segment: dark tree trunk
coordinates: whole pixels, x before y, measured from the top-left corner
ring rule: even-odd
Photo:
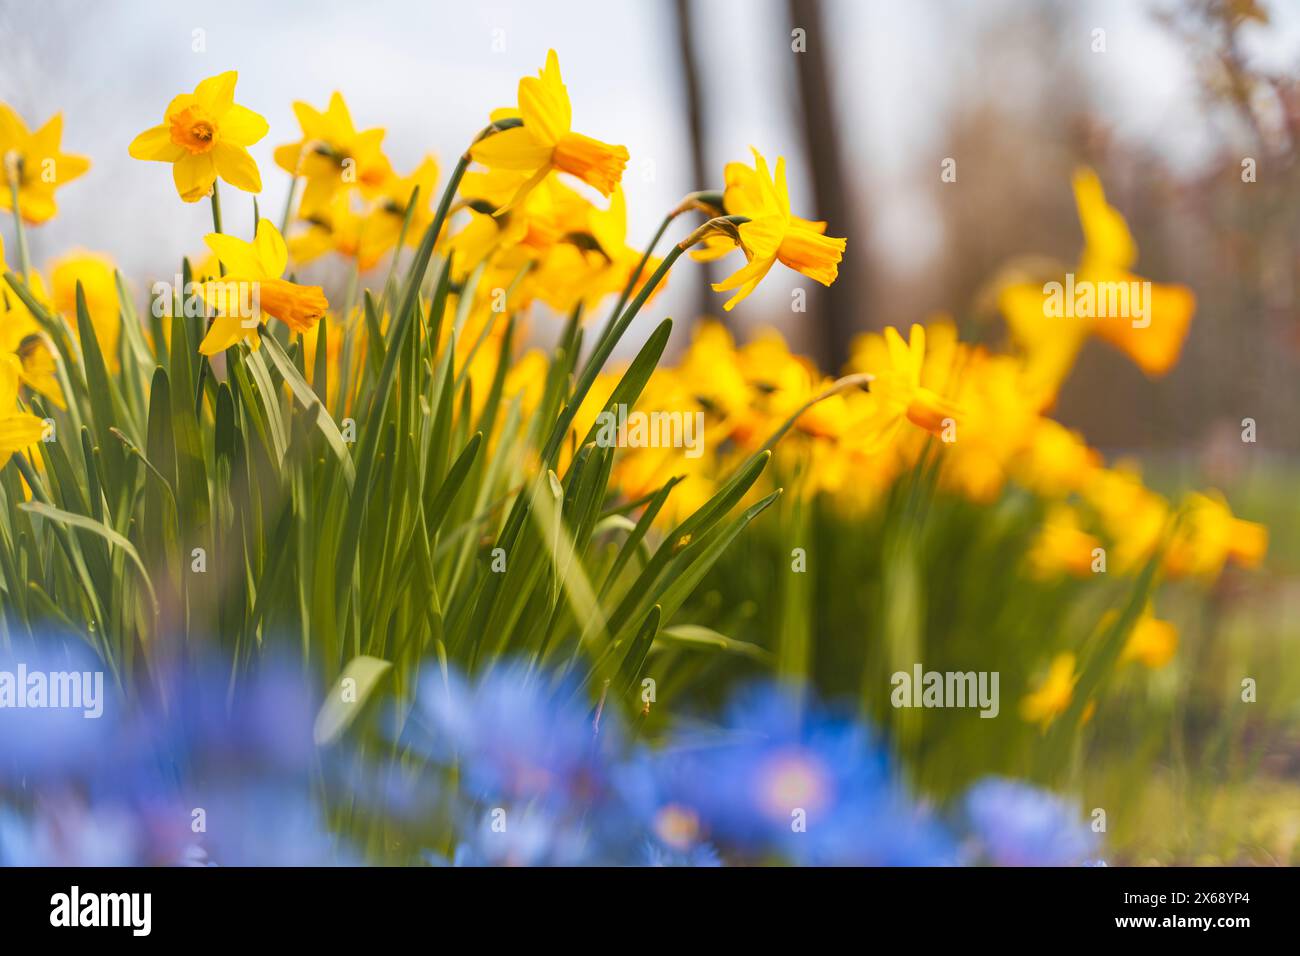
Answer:
[[[692,25],[691,6],[692,0],[674,0],[677,47],[683,81],[683,92],[686,104],[692,163],[691,171],[692,177],[691,190],[722,188],[721,172],[709,169],[706,153],[702,97],[699,71],[693,43],[694,30]],[[710,264],[703,263],[691,271],[695,288],[692,318],[714,311],[716,304],[710,288],[712,269]]]
[[[829,235],[847,235],[854,209],[845,177],[839,133],[839,120],[831,94],[831,58],[829,38],[823,24],[821,0],[786,0],[791,30],[798,28],[805,30],[806,52],[793,52],[798,80],[799,115],[814,194],[814,208],[803,213],[809,218],[829,220]],[[867,325],[861,312],[867,283],[868,248],[864,237],[851,237],[837,282],[827,290],[809,280],[808,315],[815,328],[813,336],[817,356],[827,373],[837,373],[848,356],[850,339],[858,328]]]

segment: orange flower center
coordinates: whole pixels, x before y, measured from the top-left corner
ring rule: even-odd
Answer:
[[[200,107],[192,106],[178,112],[170,118],[170,137],[172,142],[183,147],[191,154],[200,154],[208,152],[214,147],[217,137],[217,124]]]

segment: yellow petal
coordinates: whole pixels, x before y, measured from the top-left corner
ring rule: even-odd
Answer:
[[[518,170],[536,170],[549,164],[553,153],[553,147],[538,140],[528,127],[516,127],[492,135],[472,145],[470,149],[471,156],[475,161],[490,167]]]
[[[246,147],[258,142],[267,134],[269,128],[266,118],[242,105],[234,104],[220,120],[220,134],[222,139],[237,146]]]
[[[0,416],[0,451],[7,453],[16,452],[40,441],[44,431],[44,421],[29,413],[20,412]]]
[[[261,259],[254,244],[233,236],[217,233],[210,233],[204,237],[205,243],[226,267],[229,273],[242,279],[253,280],[270,277],[263,270]]]
[[[61,186],[70,182],[86,173],[90,167],[90,161],[83,156],[60,153],[55,159],[55,185]]]
[[[173,176],[175,185],[181,198],[186,202],[196,202],[208,195],[216,179],[216,172],[211,154],[185,155],[173,164]]]
[[[785,235],[786,229],[786,221],[782,216],[772,214],[753,219],[738,226],[742,242],[755,258],[769,258],[774,257]]]
[[[165,111],[165,119],[169,120],[173,115],[191,107],[199,106],[197,98],[191,93],[184,93],[176,96],[169,103]]]
[[[222,141],[215,144],[211,154],[216,171],[221,178],[237,188],[253,193],[261,192],[262,186],[260,174],[255,161],[244,147]]]
[[[291,105],[302,130],[306,140],[320,140],[327,139],[329,134],[328,125],[325,115],[304,101],[296,101]]]
[[[130,144],[128,152],[131,157],[139,160],[175,162],[186,154],[186,150],[171,140],[169,126],[159,125],[141,133]]]
[[[554,145],[562,135],[571,129],[571,105],[560,75],[557,55],[552,49],[548,54],[547,62],[539,77],[526,77],[520,80],[518,91],[519,110],[526,127],[531,130],[538,140],[548,145]]]
[[[331,95],[324,118],[328,126],[328,133],[327,138],[337,142],[349,140],[356,135],[355,127],[348,108],[340,92],[335,91]]]
[[[31,136],[33,151],[45,155],[57,153],[61,139],[63,124],[61,113],[56,113],[39,129]]]
[[[0,144],[10,144],[26,138],[28,134],[26,126],[19,115],[4,103],[0,103]]]
[[[1116,278],[1139,289],[1149,289],[1147,322],[1135,325],[1129,317],[1109,317],[1096,320],[1092,327],[1096,335],[1122,351],[1149,377],[1163,377],[1177,362],[1195,310],[1195,295],[1189,288],[1181,285],[1147,284],[1136,276],[1124,274]]]
[[[775,258],[755,259],[722,282],[714,284],[711,288],[719,292],[737,288],[737,293],[724,304],[724,311],[730,311],[753,291],[765,276],[775,262]]]
[[[238,75],[236,71],[228,71],[201,81],[194,90],[194,95],[199,104],[212,115],[219,119],[231,108]]]
[[[1100,180],[1092,169],[1082,168],[1075,173],[1073,183],[1078,213],[1086,244],[1084,258],[1098,265],[1122,270],[1130,268],[1137,259],[1136,245],[1122,215],[1107,203]]]
[[[296,175],[300,172],[299,165],[304,143],[301,141],[294,143],[281,145],[275,148],[273,155],[275,163],[289,173]]]
[[[18,387],[21,375],[21,363],[15,355],[7,353],[0,353],[0,414],[9,413],[16,407],[18,395]]]
[[[255,343],[254,348],[260,342],[256,328],[248,328],[243,325],[243,320],[234,316],[219,316],[213,320],[212,324],[199,346],[199,353],[209,356],[218,354],[246,338]]]
[[[278,278],[282,276],[287,266],[288,257],[286,244],[278,229],[268,219],[261,219],[258,224],[255,242],[255,250],[264,271],[264,275],[270,278]]]

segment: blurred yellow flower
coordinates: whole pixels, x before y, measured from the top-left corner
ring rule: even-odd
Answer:
[[[7,464],[12,455],[41,440],[45,423],[39,418],[18,408],[18,391],[21,374],[21,368],[18,358],[11,354],[0,354],[0,468]]]
[[[1178,630],[1171,622],[1157,619],[1149,605],[1136,622],[1121,654],[1120,663],[1137,661],[1151,669],[1158,669],[1168,664],[1175,654],[1178,644]]]
[[[1049,418],[1039,417],[1034,425],[1024,454],[1015,456],[1011,462],[1014,477],[1025,487],[1045,497],[1056,498],[1081,490],[1101,463],[1101,455],[1089,446],[1080,434]]]
[[[1236,518],[1220,493],[1210,492],[1188,494],[1181,520],[1176,526],[1164,558],[1164,569],[1171,575],[1200,577],[1210,579],[1217,577],[1228,560],[1250,569],[1259,566],[1267,550],[1268,529],[1260,524]]]
[[[12,290],[6,282],[0,279],[0,353],[15,355],[19,359],[21,383],[49,397],[59,408],[66,408],[61,388],[57,380],[54,354],[42,327],[23,301]],[[39,273],[33,270],[26,278],[27,286],[38,301],[47,302],[48,298],[43,281]],[[0,275],[9,270],[4,258],[4,242],[0,237]]]
[[[57,113],[36,131],[31,133],[17,113],[4,103],[0,103],[0,161],[3,165],[4,182],[0,192],[0,210],[13,211],[13,190],[17,191],[19,212],[25,222],[32,224],[44,223],[56,214],[55,190],[83,175],[89,169],[90,161],[82,156],[63,153],[60,147],[62,132],[62,115]]]
[[[303,333],[312,328],[328,309],[328,303],[320,286],[303,286],[280,278],[287,266],[288,254],[284,240],[274,225],[262,218],[258,224],[254,243],[219,233],[207,234],[205,242],[229,272],[224,278],[203,284],[203,299],[217,307],[219,313],[199,347],[201,354],[214,355],[247,338],[254,348],[259,347],[258,325],[262,314],[279,319],[296,332]],[[257,296],[252,311],[246,308],[250,294]]]
[[[302,138],[296,142],[277,147],[274,154],[277,165],[293,175],[304,177],[306,184],[299,208],[299,216],[310,219],[329,207],[336,194],[355,184],[365,198],[375,198],[394,173],[381,148],[385,130],[380,128],[357,131],[342,95],[334,91],[324,112],[298,100],[292,106],[302,131]]]
[[[641,254],[626,243],[627,222],[626,201],[621,187],[616,187],[607,209],[600,209],[584,201],[575,211],[577,221],[566,224],[562,220],[556,223],[563,230],[563,239],[553,247],[535,276],[538,298],[563,315],[582,302],[590,312],[605,296],[622,291],[632,278],[640,263]],[[639,291],[662,260],[651,257],[632,285],[633,294]],[[666,284],[661,282],[653,291],[656,296]]]
[[[1087,577],[1094,572],[1095,550],[1101,547],[1100,540],[1083,529],[1077,509],[1064,504],[1057,504],[1050,509],[1043,526],[1029,553],[1029,566],[1034,575],[1041,578],[1052,578],[1064,573],[1079,577]]]
[[[262,139],[268,131],[267,121],[260,115],[233,101],[238,72],[229,71],[201,81],[192,94],[182,94],[174,98],[165,110],[163,123],[142,133],[130,144],[129,153],[135,159],[173,163],[174,180],[179,196],[186,202],[196,202],[210,193],[218,176],[237,188],[252,193],[260,192],[262,187],[259,169],[246,148]]]
[[[1053,392],[1068,374],[1088,334],[1094,335],[1122,351],[1149,377],[1164,375],[1177,361],[1195,309],[1195,297],[1187,287],[1150,282],[1130,272],[1137,259],[1137,247],[1122,215],[1107,203],[1099,178],[1091,169],[1080,169],[1074,176],[1074,192],[1085,243],[1076,271],[1063,283],[1040,285],[1016,280],[1001,287],[997,302],[1037,381]],[[1065,311],[1055,314],[1051,304],[1059,293]]]
[[[367,213],[359,213],[353,206],[353,197],[345,192],[338,192],[325,208],[318,208],[305,218],[307,229],[288,238],[288,249],[296,263],[305,264],[329,252],[334,252],[348,259],[356,259],[358,270],[365,272],[374,266],[384,254],[395,246],[400,232],[401,221],[377,208]]]
[[[101,254],[77,250],[59,259],[51,267],[51,300],[55,308],[67,318],[72,329],[79,336],[76,306],[76,286],[81,283],[90,320],[109,371],[116,372],[120,366],[119,347],[121,328],[120,306],[115,275],[115,267],[111,259]]]
[[[1130,467],[1120,464],[1113,468],[1097,469],[1083,487],[1083,497],[1098,515],[1109,542],[1109,570],[1126,573],[1134,571],[1154,553],[1161,543],[1169,516],[1169,505],[1164,497],[1146,488],[1137,472]]]
[[[553,169],[570,174],[594,187],[605,196],[610,196],[621,180],[629,155],[625,147],[611,145],[572,131],[571,103],[561,77],[557,54],[550,50],[544,67],[537,77],[523,77],[518,85],[518,109],[505,108],[493,112],[491,120],[522,119],[523,125],[506,129],[480,140],[471,147],[470,154],[475,161],[493,169],[517,171],[526,174],[508,205],[517,203]]]
[[[863,437],[870,446],[878,447],[892,441],[905,420],[931,434],[939,434],[959,418],[959,407],[923,382],[923,371],[926,361],[926,329],[918,324],[913,324],[906,342],[894,327],[887,327],[882,335],[872,333],[859,337],[854,345],[850,369],[875,375],[870,390],[880,404],[869,436]]]
[[[437,198],[436,188],[439,180],[440,171],[436,159],[428,154],[411,173],[405,176],[390,175],[380,188],[378,212],[391,218],[399,234],[415,189],[419,189],[418,205],[411,213],[411,221],[405,239],[406,245],[417,246],[432,223],[434,204]]]
[[[846,245],[846,239],[826,237],[827,223],[804,220],[791,214],[784,158],[778,158],[774,177],[763,156],[752,147],[755,163],[753,170],[741,163],[727,164],[724,204],[727,213],[748,218],[739,228],[742,248],[749,263],[723,281],[712,286],[716,292],[738,290],[723,306],[728,312],[753,291],[777,261],[827,287],[835,281]],[[725,244],[708,244],[698,258],[709,258],[729,247]]]
[[[1075,668],[1075,654],[1063,651],[1053,659],[1043,680],[1037,689],[1024,697],[1020,709],[1021,715],[1027,722],[1038,723],[1044,730],[1069,707],[1078,678]]]
[[[946,454],[942,474],[943,481],[976,502],[992,503],[1001,492],[1015,464],[1025,458],[1035,432],[1041,421],[1042,396],[1025,377],[1023,364],[1012,356],[991,354],[983,349],[974,349],[964,363],[954,401],[963,412],[960,424],[944,434]]]

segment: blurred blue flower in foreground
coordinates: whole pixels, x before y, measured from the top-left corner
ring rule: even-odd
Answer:
[[[64,645],[56,643],[0,648],[0,793],[7,786],[36,786],[48,780],[64,780],[70,775],[87,776],[109,771],[118,760],[116,725],[121,716],[120,698],[113,678],[86,645],[71,641]],[[71,701],[72,696],[80,698],[73,706],[53,706]],[[44,684],[44,691],[37,697],[36,688]]]
[[[327,823],[338,806],[355,833],[386,833],[385,849],[437,865],[612,865],[699,866],[758,863],[821,865],[1067,864],[1083,862],[1097,849],[1076,808],[1061,798],[1011,780],[984,780],[969,791],[952,828],[909,792],[884,742],[862,722],[797,699],[791,688],[759,683],[735,694],[718,727],[673,733],[658,747],[634,742],[614,701],[593,701],[576,683],[503,662],[475,679],[434,671],[425,676],[392,758],[375,757],[345,738],[321,751],[311,739],[316,700],[300,668],[265,659],[233,677],[226,663],[208,659],[155,669],[148,687],[126,699],[104,689],[102,715],[92,719],[73,707],[0,707],[0,865],[336,865],[362,862],[361,853]],[[20,661],[30,669],[94,668],[85,652],[52,651]]]
[[[1096,849],[1096,836],[1082,820],[1079,806],[1050,792],[1010,779],[991,777],[976,783],[967,793],[964,805],[966,817],[982,858],[988,862],[1001,866],[1060,866],[1081,865]]]
[[[315,757],[310,730],[314,709],[299,668],[282,668],[265,661],[255,673],[232,683],[228,666],[212,661],[165,669],[127,707],[106,679],[100,715],[86,718],[84,708],[45,705],[0,706],[0,865],[151,865],[202,862],[229,865],[345,863],[309,790]],[[97,672],[104,666],[75,644],[56,651],[48,641],[39,656],[15,649],[0,658],[0,671],[10,674]]]
[[[657,756],[661,806],[655,824],[660,836],[694,828],[741,859],[760,861],[779,859],[811,865],[942,865],[957,862],[956,846],[933,814],[909,797],[882,742],[863,725],[810,706],[802,713],[793,690],[776,684],[758,684],[735,695],[728,709],[725,728],[700,739],[684,738]]]
[[[526,799],[564,807],[601,800],[610,792],[610,763],[620,747],[620,728],[613,718],[598,726],[587,702],[571,683],[550,684],[548,676],[531,673],[523,667],[502,664],[471,684],[457,674],[429,673],[422,682],[420,703],[433,735],[427,749],[430,756],[443,762],[458,761],[466,789],[476,796],[494,800]]]

